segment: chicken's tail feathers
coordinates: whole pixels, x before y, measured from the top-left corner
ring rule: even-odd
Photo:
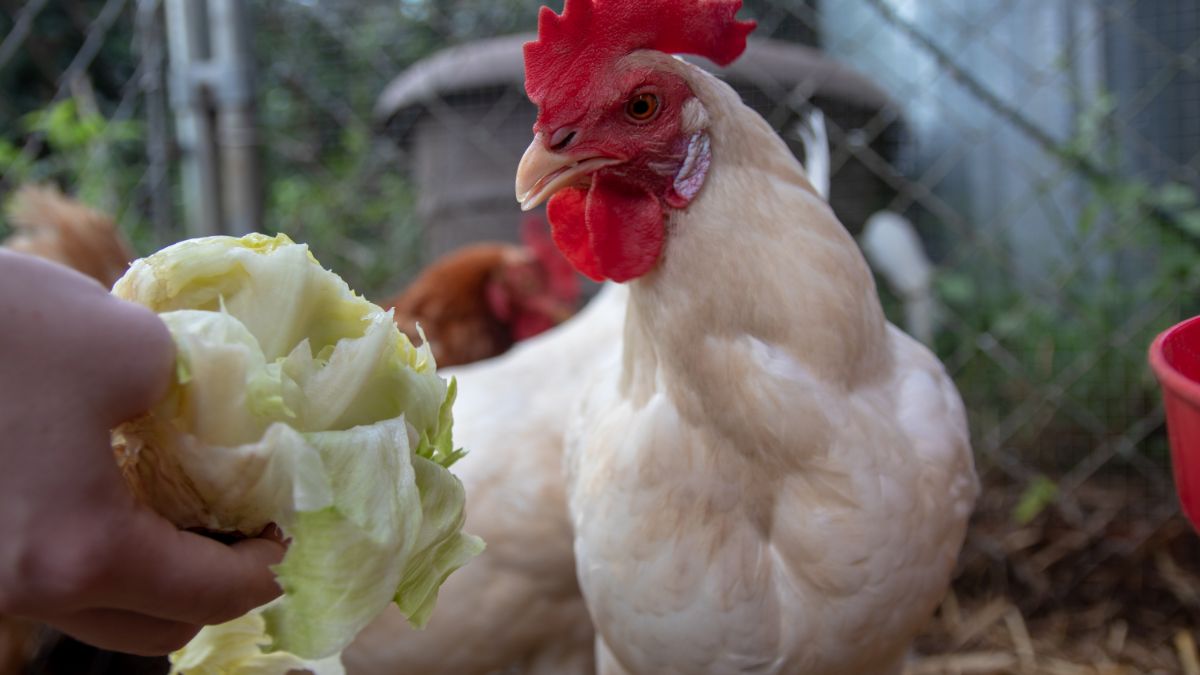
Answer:
[[[804,165],[809,180],[819,196],[828,201],[831,189],[831,157],[824,113],[815,106],[809,105],[806,113],[798,123],[795,132],[803,143],[805,156]]]
[[[44,258],[70,267],[97,280],[108,288],[124,273],[134,256],[133,248],[111,217],[92,209],[60,192],[57,188],[37,185],[26,185],[19,189],[9,202],[5,215],[14,232],[3,244],[6,248]]]

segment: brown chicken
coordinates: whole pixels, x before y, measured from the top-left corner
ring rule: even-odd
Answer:
[[[111,218],[68,197],[54,187],[27,185],[20,189],[9,204],[6,215],[8,222],[16,232],[3,245],[12,250],[38,256],[70,267],[95,279],[108,288],[123,274],[134,255],[132,247]]]
[[[408,287],[392,298],[381,303],[385,308],[394,308],[397,325],[414,340],[419,340],[418,323],[428,340],[439,366],[460,365],[496,356],[508,350],[514,343],[536,335],[558,324],[576,312],[580,293],[578,278],[550,240],[545,223],[540,218],[529,218],[522,223],[522,245],[490,242],[469,245],[450,253],[426,267]]]

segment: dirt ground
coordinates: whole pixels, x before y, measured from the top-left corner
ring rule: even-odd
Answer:
[[[919,654],[906,675],[972,674],[1069,675],[1200,674],[1196,629],[1200,626],[1200,538],[1177,510],[1171,494],[1148,494],[1143,486],[1110,477],[1096,480],[1074,492],[1069,500],[1051,506],[1026,525],[1018,525],[1012,514],[1020,494],[1002,486],[988,486],[978,508],[960,562],[960,573],[953,589],[917,645]]]

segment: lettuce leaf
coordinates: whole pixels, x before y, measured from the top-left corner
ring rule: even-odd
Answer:
[[[218,665],[216,644],[240,639],[238,653],[289,652],[306,662],[337,655],[389,602],[395,602],[415,626],[424,625],[435,605],[437,590],[448,575],[482,551],[482,541],[462,532],[464,489],[448,469],[462,453],[453,447],[451,410],[456,388],[438,376],[428,347],[415,348],[383,310],[353,293],[339,277],[321,267],[307,249],[284,236],[251,235],[187,240],[136,263],[114,287],[114,294],[158,311],[177,343],[177,379],[166,398],[145,416],[114,430],[114,448],[122,471],[136,495],[179,526],[254,535],[274,522],[291,541],[285,559],[273,569],[285,595],[249,618],[206,629],[173,659],[179,672],[242,672]],[[252,627],[262,632],[250,641]]]
[[[266,653],[263,649],[270,641],[265,632],[265,623],[260,611],[256,610],[240,618],[217,626],[206,626],[187,647],[171,655],[171,675],[190,673],[209,673],[223,675],[234,673],[246,675],[285,675],[305,669],[315,675],[344,675],[345,671],[337,655],[317,660],[307,660],[282,651]]]

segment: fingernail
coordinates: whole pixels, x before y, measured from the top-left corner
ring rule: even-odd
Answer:
[[[288,544],[289,540],[285,538],[283,531],[276,524],[271,523],[260,533],[259,537],[277,542],[284,545]]]

